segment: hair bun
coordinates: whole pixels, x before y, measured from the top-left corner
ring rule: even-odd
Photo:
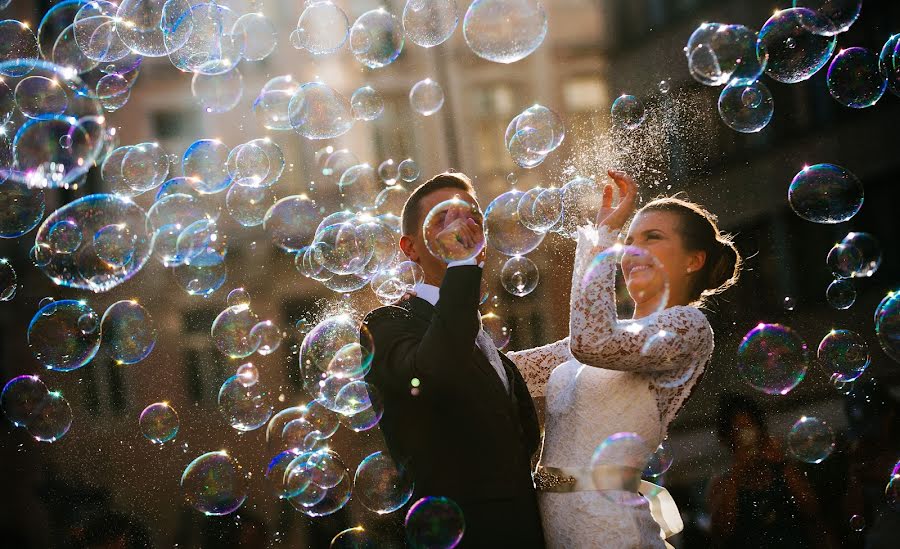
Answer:
[[[704,293],[718,293],[733,285],[738,280],[740,256],[734,244],[729,240],[725,240],[717,239],[716,253],[716,257],[709,259],[713,262],[708,272],[709,274]]]

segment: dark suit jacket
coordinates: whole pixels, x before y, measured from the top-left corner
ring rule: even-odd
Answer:
[[[368,314],[364,323],[373,338],[375,353],[367,380],[383,392],[384,412],[380,424],[388,449],[396,461],[407,465],[415,482],[414,498],[446,495],[462,507],[467,525],[462,546],[479,547],[515,541],[517,547],[542,547],[543,541],[530,472],[530,459],[539,447],[540,435],[536,412],[524,381],[513,363],[500,352],[512,389],[509,395],[493,367],[475,343],[479,327],[477,312],[480,291],[481,267],[459,266],[448,269],[442,284],[440,300],[435,307],[418,297],[396,306],[381,307]]]

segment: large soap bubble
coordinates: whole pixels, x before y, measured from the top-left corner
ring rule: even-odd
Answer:
[[[880,303],[877,308],[874,315],[875,325],[875,330],[879,343],[886,354],[896,362],[900,362],[900,292],[895,291],[889,293]]]
[[[460,198],[453,198],[435,205],[426,216],[422,228],[426,246],[432,255],[448,263],[455,261],[462,261],[474,258],[481,252],[485,244],[485,234],[482,228],[483,216],[477,206]]]
[[[711,86],[723,85],[733,79],[746,79],[754,81],[763,73],[768,60],[768,54],[764,44],[760,44],[757,34],[743,25],[726,25],[718,23],[703,23],[692,33],[684,50],[691,75],[700,83]]]
[[[808,79],[822,68],[831,56],[836,44],[836,38],[827,30],[833,28],[830,21],[815,12],[805,8],[793,8],[778,11],[765,23],[759,34],[759,52],[767,51],[769,56],[766,73],[775,80],[786,83],[795,83]]]
[[[135,53],[147,57],[161,57],[177,51],[189,40],[192,29],[193,19],[190,14],[191,4],[186,0],[122,0],[116,14],[116,30],[120,39]]]
[[[249,478],[236,460],[224,451],[205,453],[193,460],[185,469],[181,478],[181,486],[186,502],[197,510],[207,515],[228,515],[242,506],[247,497]]]
[[[83,367],[93,359],[100,347],[101,336],[97,314],[85,302],[72,300],[49,301],[32,318],[27,331],[27,341],[37,361],[50,370],[61,371],[70,371]]]
[[[450,38],[457,26],[459,17],[457,4],[455,0],[408,0],[403,10],[402,21],[405,34],[408,39],[417,45],[428,48],[441,44]]]
[[[842,382],[854,381],[863,373],[870,363],[870,357],[867,344],[863,338],[855,332],[843,329],[830,331],[820,342],[817,352],[817,357],[819,362],[831,379],[837,379]]]
[[[864,196],[863,185],[855,175],[840,166],[829,164],[817,164],[805,167],[793,178],[788,191],[788,202],[797,215],[811,222],[829,224],[841,223],[853,217],[862,207]]]
[[[730,128],[743,133],[753,133],[761,131],[771,120],[774,110],[774,102],[770,91],[761,81],[745,80],[736,79],[731,81],[723,90],[718,101],[718,108],[721,118]]]
[[[10,179],[0,183],[0,238],[16,238],[30,231],[37,226],[44,214],[45,208],[45,201],[43,189],[29,188],[26,184]]]
[[[814,417],[802,416],[791,428],[787,438],[789,451],[796,458],[806,463],[819,464],[831,454],[835,446],[833,430],[823,421]]]
[[[312,242],[317,226],[322,220],[316,203],[304,195],[293,195],[281,199],[271,206],[266,213],[263,221],[265,229],[275,245],[284,250],[292,253],[297,252]]]
[[[521,222],[518,207],[523,194],[522,191],[512,190],[500,195],[489,204],[485,211],[484,217],[485,235],[490,246],[505,255],[514,256],[527,254],[536,248],[543,240],[547,233],[534,231]]]
[[[329,0],[314,0],[307,3],[291,36],[291,43],[298,49],[302,48],[315,55],[319,55],[333,53],[342,47],[347,40],[349,27],[347,16],[343,10]]]
[[[793,389],[805,378],[808,367],[808,356],[806,343],[790,328],[777,324],[767,324],[761,323],[746,334],[738,349],[738,372],[749,385],[769,395],[785,395]]]
[[[157,331],[151,317],[144,307],[132,300],[122,300],[110,305],[102,316],[100,327],[103,341],[108,348],[112,358],[120,364],[133,364],[139,362],[148,356],[156,344]]]
[[[353,125],[354,121],[349,102],[345,97],[325,84],[318,82],[309,82],[299,87],[289,102],[288,110],[291,127],[299,134],[309,139],[329,139],[338,137],[346,133]]]
[[[25,427],[33,416],[45,405],[50,393],[43,381],[38,376],[30,375],[22,375],[12,379],[5,384],[0,395],[0,408],[12,424],[17,427]]]
[[[499,63],[512,63],[527,57],[541,45],[547,33],[547,15],[541,3],[536,0],[475,0],[469,7],[464,17],[463,32],[466,43],[475,54],[487,60]]]
[[[465,521],[463,513],[459,506],[450,498],[429,496],[417,500],[409,509],[404,521],[406,538],[411,547],[422,548],[428,547],[449,549],[457,546],[463,537],[465,530]]]
[[[268,129],[279,130],[291,130],[289,108],[290,100],[299,88],[301,83],[295,81],[291,75],[283,75],[271,79],[263,86],[253,103],[252,110],[259,122]]]
[[[175,67],[185,72],[207,75],[220,75],[233,70],[243,58],[245,38],[238,25],[238,15],[227,6],[210,2],[192,5],[187,13],[179,18],[172,31],[166,34],[167,39],[180,40],[182,35],[187,34],[187,40],[177,48],[172,48],[169,57]]]
[[[399,56],[404,44],[404,35],[400,21],[392,14],[381,7],[362,14],[354,23],[350,30],[350,47],[354,55],[359,62],[369,68],[378,68],[386,66],[394,62]]]
[[[340,457],[331,450],[324,449],[316,451],[303,453],[296,457],[286,468],[284,479],[285,488],[289,496],[288,500],[294,508],[311,517],[325,516],[335,513],[345,506],[350,497],[352,483],[349,472]]]
[[[356,498],[368,509],[379,514],[386,514],[397,510],[407,503],[412,495],[414,484],[412,479],[405,467],[394,462],[389,455],[379,451],[371,454],[361,461],[354,478],[354,489]]]
[[[853,108],[865,108],[874,105],[882,96],[887,88],[888,80],[879,68],[879,57],[873,52],[865,48],[851,47],[840,51],[832,60],[827,73],[827,84],[829,92],[835,100],[845,106]]]
[[[244,376],[234,375],[227,379],[220,388],[218,395],[218,404],[221,412],[229,424],[235,429],[243,432],[257,429],[267,423],[273,412],[273,405],[269,394],[260,383],[249,383]]]
[[[139,424],[142,434],[150,441],[157,444],[163,444],[175,438],[179,428],[179,418],[174,408],[167,402],[157,402],[146,407],[142,412],[139,418]]]
[[[48,397],[29,420],[26,426],[27,431],[36,440],[42,442],[54,442],[64,436],[70,429],[73,419],[73,414],[69,402],[59,392],[53,391],[48,394]]]
[[[48,256],[39,266],[44,273],[58,285],[100,292],[108,291],[131,278],[144,266],[150,254],[150,237],[146,231],[147,216],[142,209],[129,199],[117,195],[95,194],[76,200],[59,209],[46,219],[37,232],[35,246]],[[81,231],[82,238],[74,249],[57,249],[52,229],[61,221],[73,224]],[[113,242],[104,238],[113,226],[117,234],[129,233],[130,237],[117,239]]]

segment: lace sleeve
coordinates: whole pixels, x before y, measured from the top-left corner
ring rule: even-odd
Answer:
[[[617,370],[652,372],[689,369],[696,360],[706,360],[712,350],[712,332],[707,320],[701,311],[692,307],[676,306],[638,320],[619,320],[616,313],[615,292],[615,259],[609,255],[601,262],[597,275],[584,286],[580,278],[573,280],[570,320],[571,352],[576,359],[587,365]],[[596,238],[591,234],[594,229],[586,228],[581,230],[580,238],[596,242],[590,253],[602,251],[613,243],[609,232],[601,233]],[[587,270],[589,263],[582,268]]]
[[[545,387],[550,375],[555,367],[571,358],[569,347],[569,337],[559,341],[539,347],[520,351],[512,352],[507,355],[517,367],[525,381],[533,398],[543,397],[545,393]]]

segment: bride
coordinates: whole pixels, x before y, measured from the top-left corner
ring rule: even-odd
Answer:
[[[597,255],[615,244],[619,232],[636,208],[637,186],[624,172],[608,171],[624,199],[612,209],[612,187],[606,186],[597,226],[579,227],[570,306],[570,337],[548,346],[509,355],[525,378],[533,398],[546,397],[545,441],[535,478],[546,541],[550,548],[612,547],[619,548],[665,547],[664,538],[680,530],[681,521],[667,491],[640,480],[644,462],[667,435],[667,428],[698,382],[713,351],[713,331],[698,307],[706,297],[735,284],[740,268],[740,256],[728,237],[719,232],[715,217],[699,206],[676,198],[661,198],[648,203],[638,211],[628,229],[623,244],[642,248],[658,260],[668,278],[668,293],[648,282],[652,269],[635,268],[634,262],[622,261],[625,284],[635,303],[634,317],[625,321],[616,317],[614,254]],[[637,433],[646,444],[621,444],[592,464],[592,453],[608,436],[623,432]]]

